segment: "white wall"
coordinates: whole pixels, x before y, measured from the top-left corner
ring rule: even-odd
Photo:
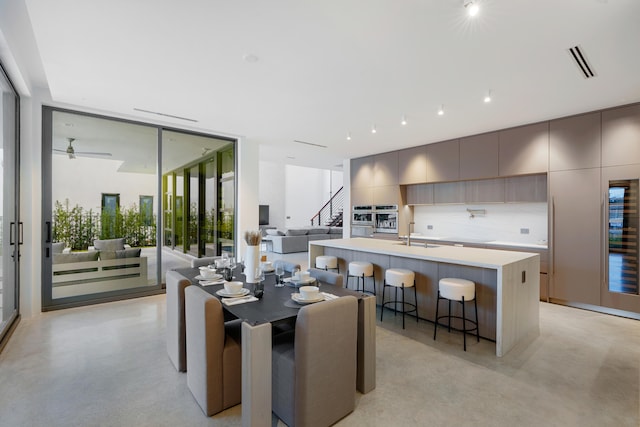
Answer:
[[[414,221],[413,232],[435,237],[451,237],[489,241],[497,240],[517,243],[546,244],[547,236],[547,203],[507,203],[505,204],[439,205],[414,207]],[[486,214],[471,218],[467,209],[486,209]],[[529,234],[521,234],[521,228],[529,228]],[[434,226],[430,231],[428,225]]]
[[[269,205],[269,224],[279,229],[285,229],[285,201],[286,197],[285,184],[285,168],[283,163],[279,163],[267,161],[259,161],[259,205]]]
[[[108,193],[120,194],[120,207],[129,208],[134,204],[139,207],[139,195],[150,195],[154,197],[153,213],[157,212],[157,175],[121,172],[117,172],[122,161],[114,160],[78,157],[70,160],[66,155],[54,155],[52,159],[53,178],[52,189],[52,202],[59,201],[64,204],[65,199],[69,199],[69,207],[78,205],[86,209],[95,209],[99,214],[101,207],[101,193]]]

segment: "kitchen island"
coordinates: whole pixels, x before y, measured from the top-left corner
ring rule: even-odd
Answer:
[[[539,336],[539,289],[540,257],[538,253],[519,252],[465,247],[430,245],[426,247],[407,246],[399,242],[385,240],[361,238],[322,240],[309,242],[309,265],[315,265],[315,257],[322,255],[332,255],[338,258],[341,271],[346,272],[350,261],[368,261],[374,265],[378,304],[382,303],[382,288],[385,269],[390,268],[406,268],[415,272],[419,317],[434,322],[438,280],[444,277],[456,277],[475,281],[480,333],[482,337],[496,342],[496,355],[501,357],[517,345],[524,345]],[[460,304],[452,304],[455,311]]]

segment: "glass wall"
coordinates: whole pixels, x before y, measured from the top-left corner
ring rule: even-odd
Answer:
[[[47,232],[43,244],[43,309],[50,309],[116,299],[135,294],[144,295],[161,291],[166,271],[174,268],[189,267],[191,258],[205,255],[207,222],[205,210],[218,192],[207,194],[206,182],[207,162],[217,159],[222,148],[235,152],[235,142],[145,124],[44,107],[43,112],[43,153],[51,153],[43,158],[43,216]]]
[[[18,293],[19,279],[18,274],[19,246],[22,242],[22,228],[18,221],[18,179],[17,175],[18,155],[18,137],[17,133],[18,111],[18,97],[3,69],[0,66],[0,91],[2,98],[0,104],[0,172],[0,228],[0,341],[5,337],[10,327],[18,314]]]
[[[195,257],[220,255],[223,251],[231,254],[235,254],[234,233],[235,193],[235,149],[233,141],[205,136],[185,134],[174,131],[163,131],[163,209],[166,218],[175,218],[174,223],[167,222],[163,230],[164,234],[163,239],[166,249],[171,249],[173,254],[188,254]]]

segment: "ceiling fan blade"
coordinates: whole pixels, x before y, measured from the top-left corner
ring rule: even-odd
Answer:
[[[87,152],[75,151],[75,154],[80,155],[87,155],[100,156],[104,156],[111,157],[112,155],[111,153],[103,152]]]

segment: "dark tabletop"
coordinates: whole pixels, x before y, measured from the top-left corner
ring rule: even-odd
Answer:
[[[275,287],[276,279],[274,274],[265,274],[263,297],[257,301],[229,306],[223,304],[223,308],[234,316],[254,325],[270,322],[274,323],[294,319],[302,306],[294,308],[284,305],[291,300],[291,294],[297,292],[297,289],[289,286]],[[224,288],[223,284],[215,285],[201,286],[195,278],[199,273],[198,268],[184,268],[174,270],[189,279],[193,284],[201,287],[209,293],[219,298],[216,292]],[[320,291],[330,293],[339,296],[351,295],[361,298],[364,294],[336,286],[320,283]],[[245,282],[243,286],[253,293],[255,284],[246,283],[245,277],[238,268],[234,273],[234,280]],[[288,304],[294,306],[296,304]]]

